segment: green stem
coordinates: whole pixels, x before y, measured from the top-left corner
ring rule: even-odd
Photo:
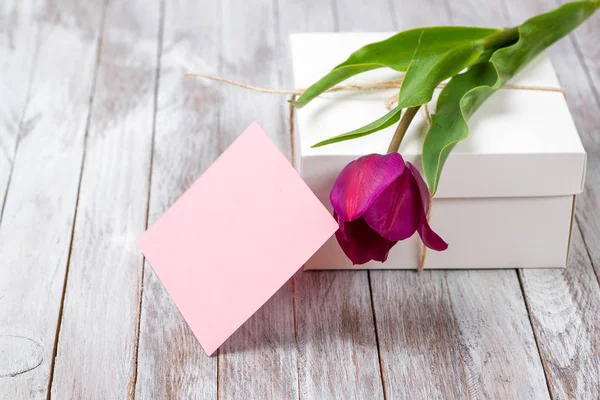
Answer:
[[[406,110],[399,123],[397,127],[391,142],[390,143],[387,153],[398,152],[400,144],[409,126],[420,107],[420,106],[411,107]]]
[[[519,34],[518,27],[513,27],[501,31],[488,36],[482,39],[482,43],[486,49],[495,49],[507,46],[516,42],[519,38]]]

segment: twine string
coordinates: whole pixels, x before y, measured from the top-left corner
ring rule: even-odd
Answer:
[[[225,83],[242,88],[257,92],[274,94],[299,95],[303,94],[306,90],[305,88],[291,89],[276,89],[259,87],[235,81],[222,77],[199,73],[186,72],[183,76],[190,77],[198,77]],[[398,79],[361,83],[356,83],[340,85],[337,85],[325,91],[328,93],[344,91],[367,91],[374,90],[397,89],[403,81],[403,77]]]
[[[302,95],[306,89],[276,89],[259,87],[235,81],[222,77],[199,73],[186,72],[183,76],[190,77],[198,77],[221,82],[253,91],[263,93],[291,95],[291,100],[295,100],[297,96]],[[398,89],[405,77],[399,79],[361,83],[337,85],[325,91],[329,93],[345,91],[367,91],[391,89]],[[541,91],[562,93],[566,100],[566,92],[560,88],[548,86],[510,85],[501,85],[499,89]],[[295,149],[294,126],[294,107],[291,103],[289,109],[291,163],[295,168]],[[425,268],[428,248],[422,243],[418,264],[416,270],[419,272]],[[385,101],[385,105],[388,110],[392,109],[394,105],[398,100],[398,94],[396,94]],[[427,103],[422,106],[429,127],[431,124],[431,115]],[[433,196],[430,196],[425,219],[429,220],[433,204]],[[447,85],[441,82],[436,88],[443,88]]]
[[[289,89],[276,89],[259,87],[240,82],[234,81],[223,77],[200,73],[190,72],[186,72],[183,76],[190,77],[198,77],[220,82],[257,92],[274,94],[299,95],[303,94],[306,90],[305,88]],[[325,91],[327,93],[347,91],[370,91],[390,89],[398,89],[403,81],[405,77],[399,77],[401,78],[390,80],[337,85]],[[516,90],[545,91],[562,93],[566,99],[566,94],[564,90],[558,87],[530,85],[513,85],[507,84],[500,86],[501,89]],[[397,101],[398,95],[396,94],[385,101],[386,107],[391,110],[393,104]],[[443,88],[447,85],[443,82],[437,85],[437,88]]]

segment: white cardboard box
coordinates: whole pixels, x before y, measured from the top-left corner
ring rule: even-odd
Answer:
[[[576,195],[583,190],[586,156],[562,93],[558,92],[501,89],[488,99],[469,121],[470,137],[457,145],[446,162],[431,213],[430,224],[450,245],[445,252],[428,251],[426,268],[529,268],[564,267],[567,260]],[[330,209],[329,192],[338,174],[351,161],[368,153],[386,153],[395,126],[365,137],[313,149],[311,145],[329,137],[363,126],[386,113],[385,101],[398,90],[365,92],[350,92],[325,94],[295,112],[296,124],[295,134],[296,154],[302,177],[317,196]],[[295,87],[307,87],[348,57],[350,53],[366,44],[388,38],[392,33],[311,33],[291,35]],[[340,269],[361,268],[414,269],[417,265],[422,244],[417,234],[411,238],[395,245],[385,263],[372,262],[354,267],[344,255],[333,236],[307,263],[306,269]],[[560,87],[550,60],[542,54],[509,83],[520,85]],[[426,128],[425,114],[419,111],[400,148],[403,157],[421,168],[420,152]],[[364,73],[352,78],[349,82],[363,82],[398,78],[399,73],[385,68]],[[436,96],[428,108],[434,113]]]

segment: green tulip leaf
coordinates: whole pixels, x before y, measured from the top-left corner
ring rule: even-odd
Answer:
[[[311,146],[313,148],[324,146],[330,144],[352,139],[354,139],[365,136],[393,125],[399,121],[401,112],[401,107],[395,107],[385,115],[377,120],[361,128],[339,135],[317,143]]]
[[[486,48],[483,41],[479,40],[450,49],[443,53],[423,55],[421,47],[418,47],[413,60],[410,64],[400,88],[398,106],[402,109],[416,106],[424,104],[430,101],[433,95],[435,88],[444,80],[457,74],[475,62],[485,52]]]
[[[481,39],[499,31],[498,29],[466,27],[441,26],[443,27],[426,27],[413,29],[401,32],[385,40],[367,45],[351,54],[347,60],[337,66],[329,73],[311,86],[295,101],[289,101],[299,109],[327,90],[339,83],[357,74],[374,69],[386,67],[402,72],[407,71],[410,64],[414,59],[415,51],[419,46],[421,56],[428,58],[432,55],[444,53],[450,49]]]
[[[427,34],[422,32],[422,37],[417,45],[413,58],[409,65],[400,89],[398,105],[384,116],[358,129],[328,139],[311,146],[318,147],[342,141],[349,140],[368,135],[388,127],[399,120],[401,110],[429,102],[437,85],[442,81],[458,73],[479,59],[489,47],[483,40],[479,40],[464,44],[441,53],[431,53],[427,46],[421,47],[421,43],[428,43]]]
[[[486,62],[473,65],[467,72],[454,76],[441,92],[437,102],[436,111],[431,118],[431,124],[423,145],[422,163],[425,176],[432,194],[436,191],[442,166],[455,145],[468,136],[468,127],[466,121],[494,90],[484,90],[476,91],[475,88],[492,87],[497,81],[497,73],[492,63]]]
[[[467,120],[491,94],[503,85],[541,52],[574,29],[592,14],[600,6],[600,2],[579,1],[566,4],[550,12],[531,18],[518,27],[518,40],[512,45],[501,48],[494,52],[489,61],[472,66],[467,72],[454,76],[440,94],[435,113],[432,117],[432,123],[424,142],[422,156],[423,170],[432,194],[436,192],[444,163],[456,143],[468,136]]]

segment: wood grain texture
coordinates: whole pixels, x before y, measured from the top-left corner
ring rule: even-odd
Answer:
[[[418,398],[439,398],[458,399],[467,397],[468,391],[463,362],[459,347],[459,339],[445,277],[445,271],[425,271],[421,273],[410,271],[369,271],[371,277],[373,301],[377,324],[383,380],[387,399]],[[449,24],[449,17],[445,4],[437,1],[428,1],[424,4],[408,3],[399,8],[392,0],[394,23],[397,31],[430,24]]]
[[[389,7],[392,13],[396,30],[403,30],[421,26],[440,25],[450,25],[449,1],[445,0],[427,0],[423,2],[419,0],[416,1],[400,2],[393,0],[389,0]]]
[[[379,306],[387,314],[408,322],[421,312],[425,305],[443,316],[432,328],[433,333],[423,337],[428,340],[420,345],[435,351],[431,361],[419,365],[425,376],[417,382],[437,382],[422,389],[430,397],[440,397],[436,390],[449,391],[443,387],[455,382],[462,382],[465,387],[453,387],[454,392],[448,392],[449,397],[464,398],[463,390],[471,398],[547,398],[548,394],[542,368],[516,274],[512,271],[432,271],[445,285],[428,283],[427,290],[422,293],[415,293],[416,306],[409,302],[403,314],[385,309],[392,302],[376,301],[376,314],[379,328]],[[465,1],[460,4],[449,2],[445,7],[438,4],[423,8],[424,15],[418,21],[433,24],[449,22],[457,25],[498,24],[498,17],[493,16],[501,11],[494,4],[470,3]],[[414,329],[407,337],[415,341],[413,332],[429,328],[426,319],[422,323],[408,326]],[[393,294],[399,284],[393,285],[389,281],[395,278],[388,275],[385,280],[390,286],[386,289]],[[389,365],[402,365],[396,356]],[[446,10],[447,22],[438,20]],[[443,347],[444,342],[449,344],[451,351]],[[401,382],[395,386],[402,388],[405,382]],[[431,299],[421,296],[432,293]],[[411,10],[412,14],[418,15],[419,11]],[[384,340],[380,339],[381,347],[384,348]],[[440,383],[450,373],[454,374]],[[378,287],[374,284],[374,295]],[[427,370],[428,365],[436,366]]]
[[[487,272],[476,273],[472,275],[458,272],[429,271],[425,274],[400,271],[371,271],[373,296],[382,363],[382,372],[387,398],[404,398],[412,396],[419,398],[509,398],[513,397],[537,399],[548,397],[543,373],[515,271],[493,271],[492,279],[481,279]],[[452,22],[452,8],[448,11],[443,3],[428,2],[413,8],[394,10],[416,17],[415,22],[404,19],[395,20],[399,29],[406,29],[419,24],[441,24]],[[352,7],[353,12],[346,27],[352,29],[360,28],[371,20],[367,9]],[[495,304],[505,291],[515,297],[514,302]],[[385,21],[377,19],[380,27],[386,28]],[[489,298],[490,293],[495,294],[497,299]],[[511,358],[505,354],[517,352]]]
[[[370,271],[372,283],[374,304],[381,357],[383,379],[387,399],[422,398],[436,398],[457,399],[466,398],[469,393],[462,359],[459,346],[459,336],[456,330],[453,312],[444,273],[439,271],[426,271],[419,273],[412,271]]]
[[[220,16],[217,2],[179,1],[164,2],[164,29],[160,62],[155,131],[148,220],[149,225],[156,221],[215,159],[217,155],[212,144],[216,139],[221,97],[211,83],[182,77],[185,71],[196,70],[217,74],[219,27]],[[137,399],[215,399],[217,395],[217,359],[207,357],[200,345],[151,267],[146,263],[144,267],[144,277],[138,353],[138,373],[135,391]]]
[[[107,7],[104,30],[88,135],[66,287],[53,379],[52,394],[54,398],[124,398],[131,393],[136,376],[136,354],[139,306],[143,260],[134,241],[145,230],[152,143],[159,23],[159,0],[112,0]]]
[[[219,350],[219,399],[249,399],[278,398],[293,399],[298,397],[297,350],[295,342],[292,285],[287,283],[237,331]],[[286,49],[278,34],[277,5],[275,1],[263,0],[248,2],[226,0],[220,2],[222,8],[220,52],[221,58],[220,71],[221,75],[267,87],[281,87],[281,74],[288,56]],[[219,154],[255,119],[284,154],[289,157],[290,151],[288,128],[286,122],[287,96],[264,95],[224,86],[219,86],[223,101],[221,106],[219,131],[212,133],[219,138],[211,147],[215,155]]]
[[[308,271],[297,274],[295,282],[296,288],[295,296],[296,304],[299,357],[300,397],[304,399],[355,398],[384,399],[371,301],[366,271]]]
[[[585,78],[591,81],[595,94],[594,99],[596,104],[600,104],[600,43],[597,39],[600,34],[600,14],[597,12],[576,30],[571,35],[572,42],[577,51],[586,72]],[[555,0],[556,5],[565,4],[565,0]]]
[[[585,112],[581,119],[577,118],[578,128],[588,154],[588,171],[586,189],[579,200],[577,214],[585,243],[590,255],[599,283],[600,281],[600,213],[597,208],[600,203],[600,40],[600,13],[596,12],[589,19],[570,35],[570,44],[579,59],[583,73],[569,77],[576,80],[577,92],[585,92],[586,96],[580,106]]]
[[[75,3],[64,1],[37,3],[36,18],[42,40],[35,56],[41,68],[36,68],[32,77],[29,99],[24,113],[19,145],[15,156],[12,175],[0,228],[0,335],[4,341],[0,366],[0,398],[15,399],[46,398],[49,386],[57,326],[70,247],[73,220],[76,204],[87,122],[96,66],[98,37],[103,11],[103,3]]]
[[[465,368],[470,396],[484,398],[526,398],[537,399],[549,397],[546,380],[517,275],[512,271],[498,271],[471,271],[447,273],[447,281],[460,336],[462,358],[465,360]],[[472,25],[505,26],[509,25],[507,6],[500,0],[496,0],[484,3],[466,0],[460,4],[449,2],[449,12],[453,23],[459,25]]]
[[[426,271],[419,274],[408,271],[371,271],[374,302],[387,398],[406,398],[414,395],[418,398],[520,398],[539,399],[548,397],[542,368],[529,321],[514,271],[483,271]]]
[[[383,399],[383,392],[367,271],[308,271],[299,273],[294,277],[295,292],[296,330],[299,354],[298,361],[300,399],[359,398]],[[343,28],[348,22],[348,4],[340,1],[333,3],[314,1],[309,2],[279,1],[280,32],[283,37],[293,32],[314,31],[330,31]],[[293,85],[291,66],[285,66],[284,86],[289,87]],[[379,9],[379,4],[373,4],[373,9]],[[380,10],[384,16],[386,10]]]
[[[600,145],[596,144],[589,144],[590,140],[588,138],[586,148],[588,154],[587,165],[586,180],[584,192],[578,196],[576,213],[579,226],[581,227],[583,240],[590,255],[591,261],[596,273],[597,281],[600,282],[600,213],[599,209],[600,199]],[[590,136],[593,135],[600,139],[600,122],[594,130],[588,131]],[[600,117],[600,107],[596,107],[596,115]],[[595,108],[591,104],[589,108]],[[581,129],[579,134],[583,136]]]
[[[456,271],[446,272],[446,280],[459,339],[461,356],[464,361],[465,374],[468,387],[469,398],[494,399],[544,399],[549,398],[544,372],[515,270],[480,270],[478,271]]]
[[[12,169],[12,165],[21,129],[23,115],[29,94],[32,73],[34,68],[39,42],[39,24],[35,22],[37,10],[30,1],[3,1],[0,5],[0,77],[0,99],[10,99],[10,101],[3,101],[0,107],[0,221]]]
[[[219,350],[218,357],[207,357],[150,266],[145,264],[133,242],[147,224],[153,223],[204,171],[253,120],[257,120],[285,154],[289,155],[287,97],[260,94],[182,76],[185,71],[200,71],[267,87],[293,87],[287,34],[305,31],[392,31],[416,26],[447,24],[508,26],[556,6],[553,0],[493,0],[489,2],[434,0],[407,1],[307,0],[200,1],[184,0],[111,0],[102,29],[104,0],[78,4],[67,0],[27,1],[0,1],[0,188],[0,233],[0,399],[45,398],[52,378],[52,397],[235,399],[267,398],[304,399],[351,398],[549,398],[596,398],[600,388],[600,285],[600,177],[599,14],[550,52],[577,126],[589,156],[587,190],[579,197],[570,266],[565,270],[480,271],[315,271],[297,274]],[[61,329],[53,359],[58,321]]]
[[[600,318],[600,288],[597,284],[588,253],[583,242],[579,228],[575,225],[569,264],[566,270],[520,270],[524,290],[547,376],[553,399],[596,399],[600,391]]]
[[[553,46],[549,52],[561,84],[567,93],[567,101],[580,135],[588,154],[588,167],[586,189],[577,202],[577,221],[574,225],[569,264],[565,271],[534,271],[523,270],[519,272],[553,399],[576,398],[594,398],[600,393],[598,378],[600,374],[600,352],[599,347],[600,327],[597,316],[600,308],[600,289],[591,264],[600,242],[598,218],[598,189],[600,173],[599,152],[600,137],[596,134],[600,129],[599,104],[584,61],[575,46],[573,34]],[[517,23],[535,14],[549,10],[555,6],[552,1],[530,1],[525,4],[511,0],[507,1],[511,22]],[[580,35],[586,26],[594,23],[590,19],[575,35]],[[583,240],[580,230],[585,231],[587,240]]]

